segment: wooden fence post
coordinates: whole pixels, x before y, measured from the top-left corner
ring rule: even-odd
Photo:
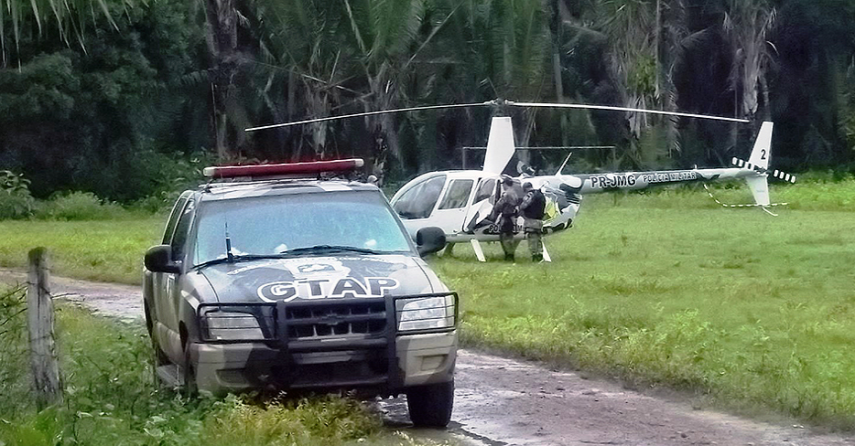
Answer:
[[[48,405],[62,403],[63,397],[58,362],[56,352],[54,332],[54,312],[52,298],[50,292],[48,256],[45,248],[40,247],[29,251],[28,296],[28,316],[31,362],[37,406],[40,410]]]

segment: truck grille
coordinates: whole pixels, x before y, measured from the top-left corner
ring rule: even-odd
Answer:
[[[289,339],[321,339],[329,337],[354,336],[363,337],[385,333],[387,323],[385,301],[373,302],[351,302],[326,305],[311,305],[301,306],[290,302],[286,310],[286,315]]]

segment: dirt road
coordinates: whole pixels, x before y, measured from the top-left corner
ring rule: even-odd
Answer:
[[[838,435],[820,435],[791,422],[779,425],[758,422],[713,412],[694,410],[689,403],[670,401],[627,390],[614,383],[584,379],[575,373],[550,370],[536,363],[516,361],[462,349],[457,363],[455,409],[449,431],[409,430],[417,437],[445,440],[465,445],[786,445],[813,445],[824,446],[855,445],[855,437]],[[99,314],[131,320],[142,320],[140,287],[98,283],[53,277],[53,295],[84,305]],[[407,428],[406,403],[401,399],[382,401],[379,406],[388,425],[395,428]],[[22,272],[0,269],[0,282],[13,283],[26,281]]]

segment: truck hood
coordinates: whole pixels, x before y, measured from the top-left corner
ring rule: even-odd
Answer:
[[[402,255],[365,256],[303,257],[259,260],[228,264],[211,265],[198,271],[213,287],[216,301],[223,303],[242,303],[288,301],[299,299],[331,299],[380,297],[386,295],[405,295],[431,293],[442,287],[435,275],[426,271],[427,267],[421,259]]]

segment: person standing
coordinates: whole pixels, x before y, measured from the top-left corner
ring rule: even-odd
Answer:
[[[502,180],[502,197],[495,203],[489,219],[496,222],[498,229],[501,246],[504,252],[506,261],[514,261],[514,256],[518,241],[514,240],[516,229],[516,223],[519,211],[518,208],[522,199],[514,187],[514,183],[512,178],[505,176]]]
[[[546,204],[546,199],[543,193],[539,189],[535,189],[530,182],[526,182],[523,186],[523,190],[525,195],[519,207],[524,220],[524,231],[532,258],[532,262],[539,262],[543,261],[543,246],[542,242],[543,220]]]

